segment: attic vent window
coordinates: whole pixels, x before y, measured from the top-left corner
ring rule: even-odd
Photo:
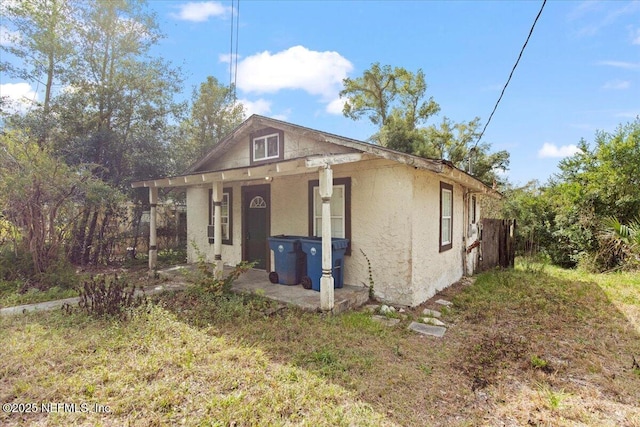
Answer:
[[[279,157],[279,134],[272,134],[253,139],[253,160],[256,161],[274,159]]]

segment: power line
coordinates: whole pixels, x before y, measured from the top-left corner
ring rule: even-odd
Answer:
[[[238,51],[239,29],[239,4],[240,0],[237,0],[236,23],[236,35],[235,39],[236,43],[235,50],[235,66],[234,64],[235,72],[233,85],[234,97],[234,101],[236,98],[236,91],[237,79],[238,65],[237,67],[238,59]]]
[[[526,47],[533,32],[537,22],[546,4],[546,0],[543,0],[542,5],[532,25],[528,35],[516,61],[502,90],[500,95],[485,125],[475,145],[476,148],[485,132],[500,102],[510,81]]]
[[[235,90],[237,79],[238,44],[239,24],[239,0],[235,0],[235,8],[234,5],[234,0],[232,0],[232,10],[230,34],[230,45],[229,68],[229,84],[233,91],[234,101],[236,98],[236,88]],[[234,14],[235,16],[235,54],[234,51]]]
[[[229,67],[229,82],[230,86],[232,85],[233,81],[233,48],[234,26],[234,19],[233,15],[234,11],[233,4],[234,6],[234,0],[232,0],[231,3],[231,15],[230,38],[230,44]]]

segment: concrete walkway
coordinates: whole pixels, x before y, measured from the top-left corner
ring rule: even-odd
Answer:
[[[0,309],[0,316],[5,315],[13,315],[25,313],[33,311],[44,311],[57,309],[61,307],[66,304],[72,305],[76,305],[79,301],[79,297],[73,297],[64,299],[30,304],[8,307]]]
[[[67,304],[73,306],[77,305],[79,301],[80,297],[73,297],[64,299],[30,304],[8,307],[0,309],[0,316],[5,315],[13,315],[36,311],[46,311],[58,309]],[[178,290],[184,288],[189,285],[185,282],[170,282],[144,288],[144,292],[147,296],[167,290]],[[140,295],[142,291],[136,291],[136,295]]]
[[[266,298],[298,307],[306,311],[320,311],[320,292],[304,289],[301,285],[289,286],[269,283],[267,272],[263,270],[251,269],[237,279],[232,286],[232,292],[257,294]],[[335,303],[333,313],[338,313],[359,307],[368,301],[368,288],[361,286],[354,286],[346,285],[342,288],[335,289],[334,294]],[[189,286],[184,271],[195,267],[191,265],[173,267],[158,271],[159,276],[166,278],[166,282],[153,286],[146,287],[144,291],[147,296],[164,291],[180,290]],[[80,301],[78,297],[65,299],[10,307],[0,309],[0,315],[12,315],[36,311],[44,311],[58,309],[66,304],[75,305]]]

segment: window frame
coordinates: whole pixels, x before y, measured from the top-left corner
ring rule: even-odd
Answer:
[[[443,252],[451,249],[453,245],[453,207],[454,203],[453,192],[453,185],[444,182],[440,182],[440,202],[439,206],[440,210],[439,215],[439,221],[440,225],[439,230],[439,252]],[[447,191],[450,195],[450,215],[447,217],[444,216],[444,195]],[[449,241],[443,240],[443,235],[445,219],[449,219]]]
[[[269,127],[270,128],[265,128],[255,132],[250,135],[249,146],[250,156],[250,165],[265,163],[271,161],[284,160],[284,132],[278,129]],[[277,154],[269,156],[268,153],[269,152],[268,139],[275,136],[277,139]],[[264,151],[265,157],[256,158],[256,142],[260,140],[264,140]]]
[[[477,222],[477,199],[475,195],[471,195],[471,204],[470,211],[471,219],[470,223],[472,224],[476,224]]]
[[[340,186],[344,187],[344,230],[345,238],[349,240],[345,255],[351,255],[351,244],[352,240],[351,233],[351,180],[350,176],[345,178],[337,178],[333,179],[333,184],[334,188]],[[319,180],[309,180],[308,185],[308,236],[315,236],[315,203],[315,188],[319,188]]]
[[[228,211],[227,210],[228,228],[228,239],[222,239],[222,244],[229,245],[233,245],[233,217],[232,212],[233,204],[232,187],[223,188],[222,197],[222,203],[224,203],[225,196],[227,197]],[[215,213],[213,203],[213,198],[212,196],[213,190],[209,188],[209,223],[209,227],[213,227],[214,223],[214,215]],[[213,235],[208,233],[208,240],[210,244],[214,244],[214,239]],[[222,216],[223,219],[226,216]]]

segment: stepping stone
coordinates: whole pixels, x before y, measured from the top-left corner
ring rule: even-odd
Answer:
[[[440,311],[428,309],[424,309],[422,314],[426,316],[427,316],[435,318],[439,318],[441,317],[441,313]]]
[[[365,311],[372,313],[377,311],[379,309],[379,305],[375,304],[368,304],[363,307]]]
[[[445,326],[447,325],[443,322],[435,318],[428,317],[424,317],[426,318],[423,318],[423,322],[427,324],[438,326]]]
[[[384,316],[376,315],[372,315],[372,319],[377,322],[387,326],[393,326],[397,325],[400,321],[400,319],[394,318],[388,318]]]
[[[382,305],[380,308],[380,313],[384,314],[391,313],[395,312],[396,311],[395,307],[386,305]]]
[[[416,322],[412,322],[409,326],[408,329],[421,334],[439,337],[442,337],[446,331],[446,328],[441,326],[434,326]]]
[[[442,299],[438,299],[440,300],[435,301],[435,303],[448,307],[449,307],[453,306],[453,303],[449,301]]]

